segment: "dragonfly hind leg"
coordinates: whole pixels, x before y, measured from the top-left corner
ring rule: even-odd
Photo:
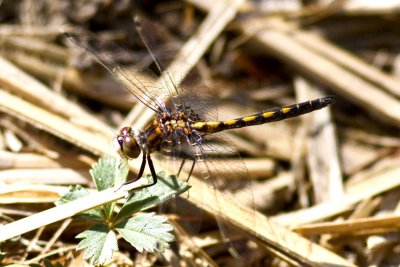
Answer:
[[[194,159],[192,162],[192,163],[188,176],[186,179],[186,182],[188,182],[194,169],[195,163],[196,163]],[[186,160],[187,159],[183,158],[178,172],[177,175],[178,179],[179,178],[181,171],[182,170],[184,165],[185,165]]]

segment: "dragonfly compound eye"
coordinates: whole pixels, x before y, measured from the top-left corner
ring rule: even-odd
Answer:
[[[125,127],[121,129],[120,133],[117,137],[116,139],[118,143],[119,149],[121,152],[129,158],[137,158],[140,154],[141,153],[141,149],[135,137],[133,132],[130,127]]]

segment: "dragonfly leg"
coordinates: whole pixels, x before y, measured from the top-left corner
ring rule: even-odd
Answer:
[[[184,158],[183,158],[179,169],[177,175],[178,179],[180,175],[180,173],[185,163],[186,159]]]
[[[146,164],[146,158],[147,160],[146,153],[143,153],[143,157],[140,169],[139,170],[138,174],[136,178],[136,180],[142,177],[143,175]]]
[[[135,190],[141,189],[153,186],[154,185],[157,183],[157,177],[153,163],[152,158],[151,160],[150,154],[144,153],[143,158],[142,164],[139,171],[137,178],[138,179],[142,177],[145,167],[147,160],[150,169],[151,175],[153,179],[153,180],[151,183],[135,188]],[[133,181],[128,182],[129,183]]]
[[[153,162],[150,156],[150,154],[148,154],[147,157],[148,164],[150,169],[151,175],[153,179],[153,182],[150,184],[146,185],[146,187],[148,187],[156,184],[157,182],[157,175],[154,168]]]
[[[136,179],[130,179],[121,185],[117,190],[118,190],[123,186],[131,183],[138,180],[139,179],[143,176],[144,171],[146,164],[146,162],[149,157],[150,156],[146,156],[145,152],[143,155],[142,163],[137,176]],[[144,188],[150,186],[154,184],[153,182],[152,184],[148,185],[141,186],[137,188],[134,190]]]
[[[186,182],[188,182],[190,178],[193,171],[195,165],[195,161],[193,159],[193,162],[189,172],[188,176],[186,180]],[[183,158],[178,172],[177,175],[178,179],[179,178],[181,171],[182,170],[185,163],[186,163],[186,159],[184,158]]]
[[[186,182],[188,182],[190,178],[194,168],[196,162],[194,159],[190,170],[188,176],[186,180]]]

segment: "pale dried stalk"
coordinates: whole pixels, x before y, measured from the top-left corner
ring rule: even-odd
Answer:
[[[302,117],[308,134],[306,139],[307,147],[307,157],[310,179],[313,184],[314,198],[316,203],[319,203],[340,198],[342,197],[344,189],[343,180],[338,155],[336,137],[330,114],[330,109],[329,107],[314,113]],[[301,101],[306,101],[306,99],[315,99],[323,95],[316,87],[312,87],[307,81],[298,77],[295,81],[296,91]]]
[[[143,178],[138,180],[131,184],[125,186],[119,190],[115,190],[118,188],[111,188],[64,204],[32,215],[11,223],[4,225],[0,227],[0,242],[25,233],[52,223],[69,218],[80,213],[101,205],[126,197],[126,192],[147,183],[147,179]]]
[[[372,234],[374,233],[381,234],[385,232],[392,232],[397,230],[400,223],[400,215],[391,215],[383,217],[375,218],[363,218],[348,220],[340,222],[333,222],[315,223],[303,226],[296,227],[296,232],[306,235],[333,234],[353,235],[362,234]]]
[[[87,169],[73,169],[69,168],[37,169],[39,168],[31,169],[27,168],[25,169],[16,169],[4,170],[0,171],[0,183],[9,184],[27,183],[28,184],[87,184],[90,180],[89,175]]]
[[[295,228],[295,226],[318,221],[322,221],[347,211],[353,209],[355,204],[366,199],[373,197],[400,186],[400,181],[398,178],[400,175],[400,167],[397,165],[393,165],[392,167],[384,169],[377,173],[373,171],[370,173],[364,173],[364,180],[346,191],[344,196],[339,200],[322,203],[309,208],[293,212],[286,213],[286,214],[274,217],[274,220],[286,225],[289,225]]]
[[[272,53],[294,67],[301,73],[310,78],[329,87],[337,93],[344,96],[363,107],[368,107],[368,111],[373,112],[394,125],[400,126],[400,102],[394,96],[387,92],[389,90],[398,92],[400,86],[400,82],[392,77],[381,73],[378,76],[379,71],[372,66],[368,66],[364,62],[363,73],[358,73],[354,70],[348,68],[362,66],[362,61],[351,56],[338,48],[334,49],[320,41],[320,45],[316,45],[320,39],[312,35],[299,35],[302,37],[300,41],[295,38],[297,34],[302,33],[283,20],[278,18],[270,18],[268,19],[254,19],[245,21],[239,25],[244,34],[245,34],[262,44],[270,54]],[[379,87],[375,83],[379,84],[386,87]],[[314,43],[313,47],[308,43]],[[385,106],[380,104],[385,102]],[[351,62],[348,58],[352,58]]]
[[[87,113],[81,108],[70,102],[60,95],[56,94],[44,85],[35,79],[19,69],[10,62],[0,56],[0,69],[2,70],[0,73],[0,83],[3,87],[20,95],[23,95],[25,98],[30,99],[34,102],[39,104],[47,109],[64,116],[72,120],[80,121],[81,124],[89,128],[94,129],[98,128],[100,133],[102,132],[106,135],[113,131],[108,126],[93,116]]]

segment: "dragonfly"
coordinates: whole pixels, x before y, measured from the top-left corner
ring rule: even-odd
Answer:
[[[279,121],[303,115],[326,107],[335,101],[335,96],[327,96],[309,101],[271,109],[229,120],[218,120],[215,106],[211,103],[209,98],[203,96],[200,90],[196,87],[175,84],[171,74],[167,73],[152,51],[139,27],[139,34],[158,71],[159,76],[153,71],[140,69],[140,76],[136,70],[123,68],[113,60],[113,54],[103,50],[103,42],[95,35],[66,33],[67,37],[78,46],[83,48],[90,54],[118,80],[142,103],[148,108],[154,111],[155,116],[142,130],[129,126],[123,127],[114,139],[114,143],[122,157],[128,159],[135,159],[141,156],[142,160],[136,179],[143,177],[146,166],[150,169],[152,181],[142,187],[149,187],[157,183],[157,174],[152,155],[162,155],[164,159],[177,159],[181,161],[180,166],[176,173],[178,177],[186,161],[192,161],[187,179],[191,176],[194,169],[199,168],[199,172],[205,182],[213,188],[222,192],[228,198],[235,199],[234,192],[237,188],[248,193],[250,197],[244,201],[251,206],[253,201],[249,179],[241,179],[235,183],[223,178],[225,177],[239,174],[245,178],[247,171],[242,160],[229,160],[241,157],[235,145],[224,135],[224,131]],[[111,45],[114,54],[125,55],[127,51],[115,45]],[[155,79],[161,79],[161,83],[154,84]],[[229,154],[228,158],[220,156]],[[108,41],[107,47],[111,46]]]
[[[153,182],[147,186],[154,185],[157,181],[157,177],[151,157],[151,153],[163,150],[167,147],[169,152],[171,148],[187,143],[191,148],[191,156],[194,162],[203,162],[205,159],[201,146],[205,136],[221,132],[227,130],[240,128],[268,123],[295,117],[323,108],[335,102],[335,96],[326,96],[315,100],[298,103],[283,107],[278,107],[265,111],[233,119],[221,121],[207,121],[201,120],[201,116],[195,112],[183,102],[173,103],[173,108],[163,103],[162,108],[160,107],[154,120],[149,123],[143,130],[135,129],[129,126],[122,128],[115,140],[119,148],[121,154],[130,159],[137,158],[142,152],[143,156],[142,163],[137,178],[142,177],[147,161],[151,172]]]

